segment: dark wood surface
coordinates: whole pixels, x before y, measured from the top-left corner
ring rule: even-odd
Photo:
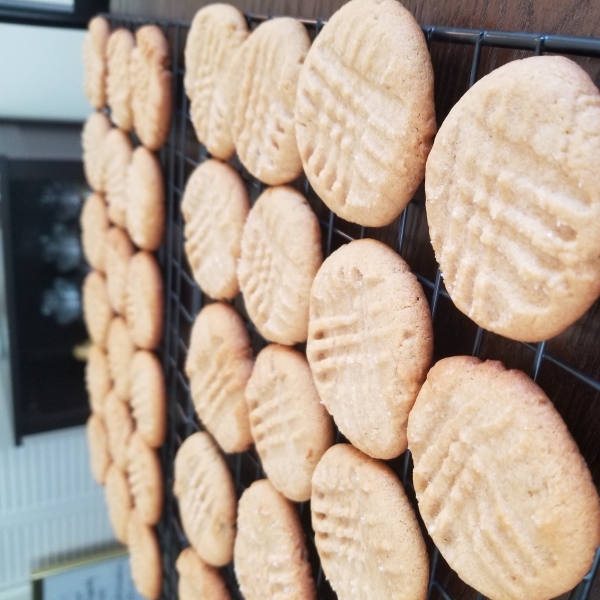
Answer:
[[[413,13],[420,24],[600,37],[600,0],[403,0],[403,4]],[[596,485],[600,487],[600,394],[548,360],[543,360],[537,381],[555,404],[573,435],[590,467]],[[596,380],[600,380],[600,303],[598,302],[585,316],[561,335],[549,341],[547,348],[551,354]],[[431,52],[435,75],[437,117],[440,124],[452,106],[467,89],[473,56],[473,47],[434,43]],[[455,308],[449,300],[441,298],[434,322],[436,359],[451,355],[472,353],[476,326]],[[406,235],[402,254],[414,271],[430,280],[434,280],[436,265],[430,244],[421,188],[407,212]],[[243,12],[326,19],[345,2],[341,0],[229,0]],[[197,10],[210,2],[203,0],[111,0],[111,12],[145,17],[149,19],[168,19],[189,22]],[[484,332],[480,354],[480,358],[501,360],[508,366],[532,374],[535,354],[530,347]],[[478,74],[479,78],[497,67],[526,53],[495,48],[484,48]],[[367,230],[366,234],[396,247],[400,224],[398,220],[388,227]],[[577,62],[590,74],[597,86],[600,82],[600,59],[576,58]],[[460,589],[461,583],[449,573],[445,583],[453,598],[473,600],[475,596]],[[335,224],[348,235],[357,236],[360,228],[338,220]],[[328,215],[319,199],[308,196],[318,215],[325,219]],[[600,577],[597,577],[591,599],[600,600]],[[334,249],[346,240],[334,236]],[[429,299],[432,291],[426,289]]]

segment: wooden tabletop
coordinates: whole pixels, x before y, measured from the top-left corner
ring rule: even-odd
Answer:
[[[465,28],[600,37],[600,0],[401,0],[421,24]],[[550,397],[566,422],[591,470],[596,485],[600,488],[600,445],[597,440],[600,429],[600,393],[548,359],[544,359],[537,381]],[[474,52],[473,46],[442,43],[432,43],[430,48],[435,76],[435,100],[438,125],[442,122],[450,109],[468,87]],[[583,318],[561,335],[548,342],[547,351],[552,356],[595,380],[600,382],[600,354],[597,349],[600,336],[600,300]],[[476,329],[473,323],[456,310],[450,301],[441,302],[434,324],[436,347],[436,359],[455,354],[470,354]],[[421,189],[417,194],[417,202],[411,206],[406,223],[406,242],[403,255],[413,271],[435,277],[435,262],[429,239]],[[327,19],[347,0],[225,0],[245,13]],[[189,22],[199,8],[212,2],[205,0],[111,0],[111,12],[141,17]],[[479,356],[484,359],[502,360],[509,368],[518,368],[531,374],[536,350],[486,332],[482,339]],[[488,47],[483,49],[477,75],[478,79],[503,63],[532,54],[520,51]],[[369,230],[368,236],[380,239],[394,247],[400,226],[396,223],[389,227]],[[600,58],[574,58],[590,75],[596,84],[600,86]],[[346,234],[356,236],[357,228],[341,222],[338,227]],[[591,599],[600,600],[600,575],[596,581]],[[472,596],[454,590],[453,597],[471,600]],[[460,582],[448,579],[449,590]]]

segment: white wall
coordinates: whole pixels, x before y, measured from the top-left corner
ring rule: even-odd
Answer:
[[[89,460],[84,427],[78,427],[55,432],[26,437],[22,446],[0,449],[0,598],[10,598],[21,595],[29,582],[31,571],[87,554],[100,548],[115,544],[105,505],[103,488],[96,484],[90,475]]]
[[[51,120],[74,120],[83,121],[91,111],[90,107],[83,92],[83,69],[81,56],[84,30],[5,24],[0,24],[0,118],[15,118]]]

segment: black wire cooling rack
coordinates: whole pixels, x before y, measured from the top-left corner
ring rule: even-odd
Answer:
[[[395,222],[385,228],[368,229],[345,222],[328,210],[303,178],[293,184],[307,196],[321,223],[325,257],[343,244],[359,237],[376,237],[387,243],[407,260],[427,294],[433,316],[437,358],[454,354],[471,354],[485,358],[495,358],[526,371],[543,386],[567,422],[579,444],[591,437],[593,448],[598,449],[597,434],[574,431],[569,405],[558,401],[565,393],[572,404],[600,402],[600,365],[594,360],[582,360],[591,350],[597,355],[600,324],[600,305],[597,301],[581,326],[592,335],[592,342],[582,334],[561,343],[522,344],[501,338],[479,328],[454,308],[445,289],[429,243],[422,188]],[[186,182],[193,169],[210,156],[196,140],[189,116],[189,105],[183,89],[183,50],[190,24],[106,14],[113,27],[126,27],[133,31],[142,24],[153,23],[162,28],[170,43],[172,55],[174,112],[168,141],[159,153],[167,187],[168,221],[165,240],[158,254],[165,282],[165,329],[161,350],[168,391],[168,436],[161,453],[165,477],[165,511],[157,529],[163,554],[164,580],[162,599],[177,599],[177,575],[174,564],[179,552],[188,545],[180,523],[177,504],[172,492],[174,455],[185,438],[202,427],[195,415],[184,367],[192,323],[206,300],[193,278],[183,250],[183,220],[180,206]],[[422,27],[430,49],[443,44],[447,57],[454,53],[462,60],[470,60],[469,80],[463,82],[463,92],[484,74],[480,63],[485,63],[488,70],[495,66],[489,54],[482,59],[485,51],[521,51],[510,58],[534,54],[557,53],[594,59],[600,58],[600,39],[523,33],[436,27]],[[428,600],[483,600],[483,596],[464,584],[448,566],[424,530],[431,560]],[[252,449],[248,452],[226,456],[239,495],[255,480],[265,476],[257,453]],[[308,502],[299,505],[319,600],[336,599],[322,571],[314,544]],[[592,569],[576,589],[560,598],[572,600],[600,599],[600,581],[594,585],[600,559],[598,551]],[[401,479],[415,508],[410,451],[389,463]],[[235,157],[230,162],[242,176],[253,204],[265,186],[248,173]],[[248,318],[239,296],[233,303],[245,319],[256,352],[267,344]],[[437,88],[454,77],[453,66],[457,64],[450,59],[434,66]],[[222,570],[233,598],[241,598],[231,563]],[[300,19],[314,39],[325,21]],[[252,28],[272,16],[247,14],[248,25]],[[600,419],[588,424],[597,429]]]

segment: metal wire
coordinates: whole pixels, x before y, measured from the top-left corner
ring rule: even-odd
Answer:
[[[173,92],[176,103],[168,142],[159,155],[165,173],[168,223],[164,243],[159,252],[166,290],[164,339],[160,350],[168,388],[168,436],[161,453],[165,477],[165,512],[158,528],[163,557],[164,575],[163,599],[177,599],[177,575],[173,565],[179,553],[187,544],[179,519],[177,503],[172,493],[174,456],[182,441],[192,433],[204,429],[196,417],[184,368],[192,322],[206,300],[193,279],[183,251],[183,225],[180,205],[187,178],[193,169],[210,156],[196,141],[188,114],[188,101],[183,89],[184,68],[181,62],[189,23],[177,21],[160,21],[128,16],[106,15],[114,27],[125,27],[132,30],[145,23],[159,24],[169,39],[173,61]],[[536,55],[551,52],[600,58],[600,39],[524,33],[437,27],[422,27],[428,44],[436,43],[473,46],[473,52],[468,87],[478,80],[482,49],[488,47],[530,51]],[[521,344],[531,355],[531,375],[536,381],[544,364],[550,364],[589,387],[591,391],[600,392],[600,381],[548,352],[546,341],[535,345]],[[428,600],[461,600],[466,592],[453,596],[449,588],[456,588],[457,577],[447,566],[437,548],[433,547],[431,554]],[[238,497],[251,482],[265,476],[259,457],[253,449],[244,453],[225,456],[233,476]],[[318,561],[310,519],[309,503],[301,503],[298,508],[304,526],[319,600],[327,600],[335,598]],[[355,239],[344,228],[346,224],[330,210],[328,216],[320,219],[323,235],[325,256],[329,256],[334,248]],[[435,320],[441,300],[449,300],[438,268],[433,278],[418,272],[414,273],[425,290],[429,290],[432,316]],[[407,225],[410,211],[424,211],[423,201],[413,200],[390,228],[397,227],[397,251],[404,256],[410,233]],[[412,487],[412,461],[409,451],[391,463],[410,495],[415,493]],[[588,600],[600,562],[600,553],[597,552],[591,571],[570,595],[570,600]],[[253,203],[265,186],[254,178],[234,159],[231,164],[241,173]],[[232,564],[222,570],[233,597],[241,599]],[[251,322],[245,319],[255,351],[267,344]],[[471,354],[477,357],[488,334],[477,326]],[[298,19],[316,36],[326,21],[318,19]],[[272,15],[246,14],[251,29]],[[315,196],[305,178],[302,187],[306,196]],[[243,302],[238,298],[233,303],[244,316]],[[471,591],[467,597],[485,600],[481,594]],[[368,230],[361,227],[357,237],[368,236]]]

